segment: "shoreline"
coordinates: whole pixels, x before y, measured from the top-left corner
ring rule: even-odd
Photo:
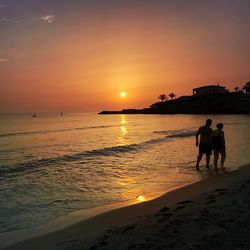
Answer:
[[[156,213],[164,207],[174,207],[179,202],[187,200],[200,200],[202,196],[216,189],[227,188],[243,182],[250,179],[250,165],[246,165],[230,172],[222,173],[217,176],[211,176],[205,179],[168,192],[155,199],[135,204],[127,204],[127,206],[113,207],[113,210],[101,211],[96,216],[85,219],[83,217],[81,222],[71,221],[72,224],[54,232],[44,232],[45,234],[38,236],[31,236],[32,238],[18,243],[7,248],[8,249],[38,249],[71,249],[73,245],[75,249],[89,249],[92,245],[97,247],[92,249],[99,249],[99,247],[104,247],[106,243],[101,246],[97,239],[104,235],[109,230],[116,228],[123,227],[132,222],[139,221],[146,217],[151,216]],[[115,237],[116,233],[111,233],[111,238]]]
[[[87,209],[83,209],[74,211],[64,216],[62,216],[53,220],[32,228],[23,229],[11,231],[0,233],[0,250],[5,249],[21,242],[28,240],[59,231],[63,230],[69,227],[100,215],[117,209],[126,207],[155,199],[156,199],[167,192],[170,192],[184,186],[182,185],[170,188],[166,191],[167,190],[147,194],[143,194],[143,201],[136,198],[130,200],[113,203],[108,204],[95,207]]]

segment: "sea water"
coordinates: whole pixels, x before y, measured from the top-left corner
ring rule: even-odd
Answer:
[[[198,128],[203,125],[207,118],[213,119],[213,128],[218,121],[224,123],[227,153],[226,166],[228,170],[232,170],[250,162],[249,154],[250,150],[250,115],[107,115],[103,116],[95,114],[65,113],[62,117],[59,113],[47,114],[43,113],[34,118],[29,114],[0,114],[0,232],[31,228],[53,220],[75,211],[133,199],[140,195],[162,191],[194,182],[207,177],[208,173],[204,166],[201,172],[195,171],[195,162],[197,154],[197,149],[195,145],[195,134]],[[201,164],[205,165],[204,158]]]

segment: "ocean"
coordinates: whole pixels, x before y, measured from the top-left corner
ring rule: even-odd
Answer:
[[[61,118],[60,113],[40,113],[36,118],[32,118],[32,114],[0,114],[0,233],[23,229],[29,229],[54,220],[77,210],[82,210],[133,199],[141,195],[157,192],[162,192],[206,178],[209,174],[205,167],[205,159],[202,160],[202,171],[198,172],[194,169],[197,153],[194,136],[197,129],[202,126],[207,118],[213,119],[213,129],[218,122],[224,123],[227,151],[226,168],[230,171],[250,162],[250,115],[104,115],[77,113],[65,113]]]

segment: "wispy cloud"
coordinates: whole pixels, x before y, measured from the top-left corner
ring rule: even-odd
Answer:
[[[12,20],[13,19],[6,18],[2,18],[1,17],[0,22],[11,22]]]
[[[13,19],[4,17],[2,18],[0,18],[0,23],[20,23],[20,21],[18,20]]]
[[[17,54],[13,57],[16,59],[18,59],[24,56],[26,54],[23,52],[21,52]]]
[[[53,23],[54,22],[56,17],[54,16],[56,15],[44,15],[46,16],[41,16],[41,20],[42,20],[47,23]]]
[[[0,63],[10,63],[19,61],[25,54],[22,52],[17,52],[16,54],[8,55],[4,55],[4,54],[3,52],[1,56],[0,54]]]
[[[0,8],[5,8],[6,6],[4,4],[0,4]]]
[[[7,58],[0,58],[0,63],[5,63],[9,61]]]

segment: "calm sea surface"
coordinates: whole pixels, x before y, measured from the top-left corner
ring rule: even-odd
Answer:
[[[216,115],[211,116],[195,115],[120,115],[102,116],[94,114],[65,114],[61,118],[59,114],[41,114],[34,118],[29,114],[1,114],[0,119],[0,232],[15,230],[33,227],[65,215],[73,211],[133,199],[140,195],[167,190],[171,188],[196,181],[208,175],[206,171],[196,172],[194,168],[197,151],[194,136],[196,129],[204,123],[205,119],[213,118],[213,128],[217,122],[224,122],[228,156],[226,160],[226,166],[231,170],[250,162],[250,116],[243,115],[233,116]]]

